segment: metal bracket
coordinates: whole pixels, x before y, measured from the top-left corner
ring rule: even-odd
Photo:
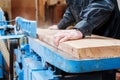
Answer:
[[[36,33],[36,29],[37,23],[36,21],[28,20],[21,17],[16,17],[16,21],[15,19],[16,23],[16,28],[15,26],[16,30],[15,28],[16,32],[14,33],[19,33],[17,32],[22,31],[24,35],[25,34],[27,36],[29,36],[35,38],[37,37]]]

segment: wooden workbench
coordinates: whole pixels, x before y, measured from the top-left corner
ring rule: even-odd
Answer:
[[[76,40],[68,41],[60,43],[58,47],[53,44],[53,38],[54,34],[55,34],[60,30],[55,30],[41,29],[37,29],[38,36],[39,40],[40,40],[58,49],[64,51],[62,52],[66,52],[66,53],[71,55],[79,59],[84,58],[84,59],[97,58],[105,58],[120,57],[120,40],[108,38],[106,37],[104,37],[93,35],[91,37],[87,37],[84,39]]]

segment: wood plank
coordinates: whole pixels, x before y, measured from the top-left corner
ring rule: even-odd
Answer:
[[[37,25],[38,27],[42,27],[44,25],[45,19],[45,1],[47,0],[37,0],[37,23],[38,21]]]
[[[47,0],[47,4],[50,5],[56,5],[58,2],[58,0]]]
[[[6,66],[8,70],[10,66],[10,62],[9,59],[10,61],[9,56],[10,58],[9,52],[4,42],[5,41],[2,41],[1,37],[0,40],[0,50],[3,57],[6,62]]]
[[[90,37],[88,37],[84,39],[76,40],[68,41],[60,43],[58,47],[54,46],[53,41],[53,35],[57,33],[60,30],[55,30],[41,29],[37,29],[38,37],[41,41],[43,41],[48,44],[57,48],[67,53],[72,55],[77,58],[79,59],[83,58],[82,59],[100,58],[105,58],[120,57],[120,40],[109,38],[99,36],[93,35]]]
[[[55,5],[59,3],[60,4],[66,4],[65,0],[46,0],[47,4],[48,5],[53,6],[51,5]]]

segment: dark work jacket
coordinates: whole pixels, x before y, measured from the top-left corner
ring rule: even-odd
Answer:
[[[120,39],[120,15],[117,3],[117,0],[66,0],[66,2],[68,6],[65,13],[64,13],[63,17],[58,25],[58,28],[61,29],[66,29],[68,26],[73,25],[74,25],[74,28],[80,30],[83,34],[85,36],[93,34],[95,34],[108,37],[116,38]]]

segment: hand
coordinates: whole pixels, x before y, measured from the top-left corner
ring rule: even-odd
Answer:
[[[58,30],[59,29],[57,25],[53,25],[47,28],[53,30]]]
[[[61,31],[54,35],[53,40],[54,44],[57,46],[60,44],[58,43],[64,42],[70,40],[82,39],[83,35],[80,31],[76,30],[63,30],[65,31]]]

